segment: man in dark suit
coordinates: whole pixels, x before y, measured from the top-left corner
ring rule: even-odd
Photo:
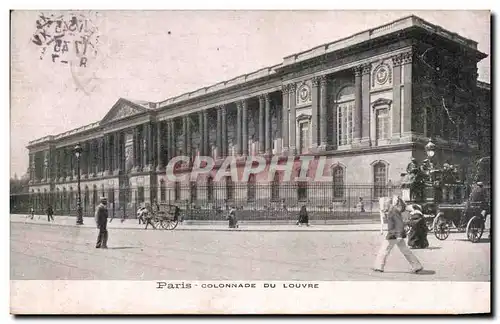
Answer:
[[[460,222],[460,226],[465,229],[470,219],[475,215],[480,214],[484,210],[488,211],[488,205],[486,189],[484,188],[484,184],[481,182],[477,182],[471,193],[467,202],[463,213]]]
[[[102,248],[106,249],[107,247],[108,234],[107,227],[108,210],[107,209],[107,200],[105,197],[101,197],[99,206],[97,206],[95,216],[97,227],[99,230],[97,241],[96,248]]]

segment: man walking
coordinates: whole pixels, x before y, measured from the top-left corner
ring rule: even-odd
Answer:
[[[50,220],[54,221],[53,212],[52,206],[49,204],[46,211],[47,213],[48,218],[48,222],[52,221]]]
[[[373,270],[377,272],[383,272],[387,258],[396,244],[404,256],[410,264],[413,273],[419,273],[423,268],[420,262],[407,246],[405,241],[406,235],[404,228],[404,223],[402,217],[402,213],[405,209],[406,205],[400,197],[394,196],[392,202],[387,214],[388,233],[380,248],[379,252],[377,256]]]
[[[104,197],[100,197],[100,204],[96,207],[95,217],[96,221],[99,232],[96,245],[96,248],[102,248],[106,249],[107,247],[108,234],[107,227],[108,210],[107,209],[107,199]]]

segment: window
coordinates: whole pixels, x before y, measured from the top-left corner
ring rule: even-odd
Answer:
[[[300,138],[299,147],[299,153],[302,154],[308,152],[308,147],[310,146],[309,133],[309,122],[301,122],[299,126],[299,134]]]
[[[377,199],[386,196],[387,173],[387,169],[386,165],[382,162],[378,162],[373,165],[374,183],[374,198]]]
[[[196,202],[197,198],[197,182],[195,181],[191,181],[190,184],[190,196],[191,202]]]
[[[307,182],[302,182],[302,181],[297,183],[297,196],[299,201],[306,201],[307,199]]]
[[[166,198],[166,191],[165,182],[162,178],[162,180],[160,180],[160,201],[165,202]]]
[[[275,201],[273,202],[279,201],[279,178],[278,173],[275,173],[273,180],[271,183],[271,201]]]
[[[337,145],[340,146],[349,145],[352,143],[353,135],[353,113],[355,105],[354,98],[354,88],[351,86],[346,86],[340,90],[337,96],[336,104],[337,114],[337,121],[336,119],[337,127]]]
[[[344,197],[344,170],[341,166],[337,166],[333,168],[333,195],[334,199],[343,199]]]
[[[389,138],[389,116],[388,109],[386,108],[381,108],[376,110],[376,139],[379,140],[384,140]]]
[[[207,199],[210,203],[211,202],[214,200],[213,191],[213,179],[210,175],[207,180]]]
[[[174,201],[179,201],[181,198],[181,189],[180,182],[176,181],[174,184]]]
[[[226,197],[227,201],[233,201],[234,199],[234,184],[231,177],[226,177]]]
[[[139,186],[138,189],[137,193],[138,199],[137,197],[138,201],[138,204],[140,204],[144,203],[145,199],[144,188],[143,186]]]
[[[249,177],[247,187],[247,200],[250,202],[254,202],[256,198],[256,183],[255,174],[250,174]]]

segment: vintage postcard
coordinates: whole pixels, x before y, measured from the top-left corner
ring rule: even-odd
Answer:
[[[11,14],[10,201],[10,312],[14,314],[491,314],[491,197],[492,111],[490,71],[490,11],[232,11],[12,10]]]

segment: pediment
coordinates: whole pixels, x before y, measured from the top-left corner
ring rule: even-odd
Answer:
[[[391,104],[392,104],[392,100],[383,98],[380,98],[376,100],[372,103],[372,108],[375,109],[378,107],[382,106],[386,106],[390,108]]]
[[[300,114],[300,115],[296,117],[296,121],[297,123],[303,121],[307,121],[311,120],[312,116],[310,115],[304,114]]]
[[[109,123],[129,117],[135,115],[143,113],[149,111],[148,109],[123,98],[120,98],[103,118],[100,123],[101,125]]]

